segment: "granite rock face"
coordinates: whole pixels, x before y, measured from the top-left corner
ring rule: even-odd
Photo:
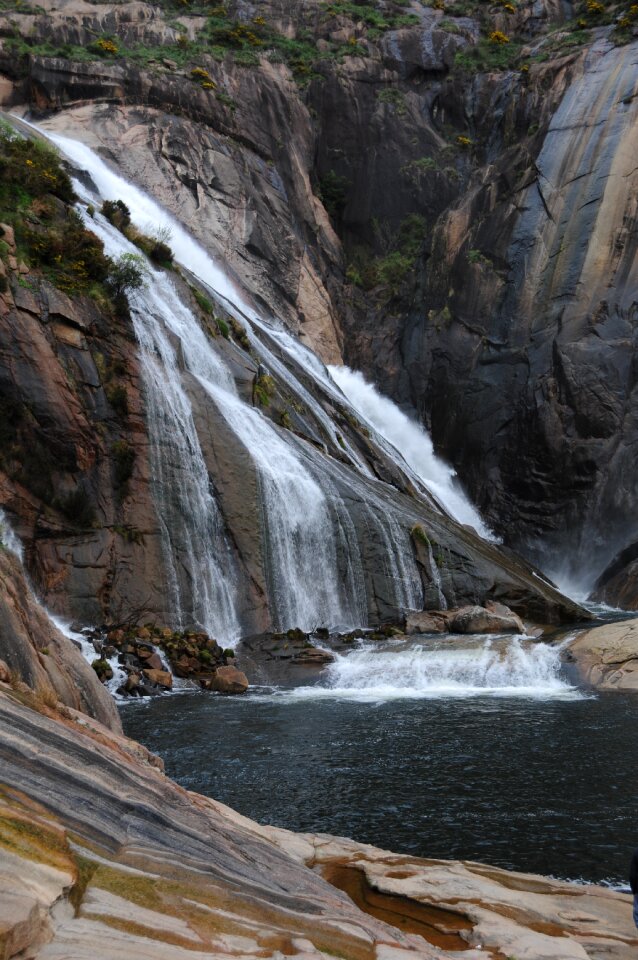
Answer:
[[[8,267],[10,276],[2,298],[4,326],[0,325],[0,385],[7,411],[29,409],[29,416],[7,418],[8,445],[0,477],[3,501],[25,547],[25,562],[39,595],[54,610],[85,623],[113,624],[146,617],[167,625],[189,626],[196,618],[198,572],[192,563],[187,521],[192,505],[179,499],[183,481],[188,479],[190,452],[172,455],[158,479],[152,468],[152,451],[172,442],[167,433],[152,440],[131,320],[125,311],[110,316],[89,297],[72,299],[54,288],[41,273],[16,263]],[[359,579],[348,596],[361,595],[360,622],[377,623],[400,620],[406,607],[456,607],[469,603],[503,602],[522,615],[548,623],[579,618],[581,611],[522,561],[451,520],[428,493],[417,494],[410,479],[328,387],[312,378],[272,337],[252,342],[232,325],[226,337],[203,308],[189,279],[175,270],[172,281],[234,376],[237,392],[275,425],[270,429],[301,453],[310,473],[326,482],[339,499],[325,536],[335,533],[338,580]],[[184,377],[208,480],[219,507],[228,546],[221,575],[236,577],[241,631],[248,635],[277,627],[268,559],[269,545],[260,475],[250,445],[241,441],[194,376]],[[144,156],[164,156],[148,139],[146,127],[132,132],[147,146],[127,153],[145,170]],[[268,342],[272,366],[267,395],[260,391],[263,375],[259,354]],[[171,608],[170,577],[181,570],[182,609]],[[288,377],[296,375],[305,402],[294,400]],[[165,554],[166,527],[170,526],[172,570]],[[197,126],[188,135],[198,150]]]
[[[24,956],[46,960],[69,958],[164,958],[172,960],[228,956],[278,958],[284,955],[310,960],[337,954],[359,960],[441,960],[462,954],[469,960],[513,956],[526,960],[630,960],[638,943],[631,916],[631,898],[603,888],[574,885],[472,863],[421,860],[326,835],[299,835],[253,823],[219,803],[181,789],[163,775],[159,761],[142,748],[74,711],[39,713],[27,707],[8,687],[0,685],[0,942],[7,960]]]
[[[632,464],[636,417],[635,365],[637,276],[635,269],[635,171],[636,102],[632,95],[637,53],[636,44],[618,49],[602,39],[581,54],[553,65],[545,75],[546,96],[539,101],[533,85],[518,93],[506,75],[491,87],[495,109],[486,110],[491,133],[473,116],[472,130],[484,149],[485,166],[475,173],[466,194],[437,220],[419,299],[397,341],[409,382],[396,360],[384,378],[385,360],[375,361],[375,375],[398,395],[416,405],[431,428],[436,446],[453,462],[467,486],[505,540],[556,572],[562,567],[589,585],[619,551],[636,543],[637,492]],[[538,131],[528,140],[517,138],[517,123]],[[507,148],[503,138],[509,136],[518,141]]]
[[[385,31],[380,41],[368,39],[364,24],[317,17],[315,7],[282,2],[263,5],[265,18],[285,37],[309,29],[319,50],[351,36],[357,54],[317,61],[317,76],[300,88],[286,65],[258,56],[252,67],[239,66],[231,57],[203,61],[222,97],[193,83],[188,68],[169,59],[88,63],[33,53],[20,72],[8,53],[0,55],[0,67],[9,78],[5,102],[29,104],[55,129],[86,139],[192,226],[195,235],[236,274],[265,314],[280,317],[325,359],[360,367],[397,401],[414,408],[432,431],[437,449],[454,464],[467,488],[506,542],[556,572],[563,568],[590,583],[615,555],[636,542],[636,490],[633,481],[635,309],[634,233],[636,100],[632,94],[637,44],[617,47],[596,30],[580,51],[568,43],[549,45],[543,33],[565,15],[558,4],[538,4],[494,25],[516,35],[540,56],[522,71],[462,72],[454,58],[471,50],[479,38],[479,20],[425,8],[411,8],[414,24]],[[112,32],[126,45],[175,44],[177,34],[158,8],[142,4],[86,5],[72,1],[37,17],[16,16],[14,29],[62,43],[86,44],[99,33]],[[416,247],[398,282],[389,277],[388,255],[401,257],[410,228],[417,229]],[[184,35],[192,41],[205,26],[203,18],[184,17]]]
[[[634,619],[607,624],[578,634],[569,644],[566,651],[566,661],[574,663],[582,679],[596,687],[605,690],[638,691],[638,620]]]
[[[117,731],[121,729],[118,712],[110,695],[102,686],[93,670],[75,644],[59,631],[35,599],[18,561],[12,554],[0,547],[0,660],[4,661],[11,677],[48,702],[55,704],[56,700],[73,709],[82,711]]]

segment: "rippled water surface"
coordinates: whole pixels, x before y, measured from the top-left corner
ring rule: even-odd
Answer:
[[[256,691],[240,699],[188,693],[123,707],[125,730],[164,757],[168,773],[188,788],[213,796],[256,820],[299,830],[331,832],[401,852],[430,857],[475,859],[511,868],[592,881],[624,882],[631,849],[638,844],[636,801],[638,782],[638,698],[620,694],[601,695],[591,699],[486,695],[380,700],[301,696],[296,691],[273,693]]]

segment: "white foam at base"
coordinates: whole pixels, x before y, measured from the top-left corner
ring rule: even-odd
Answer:
[[[368,701],[400,699],[463,698],[480,696],[546,699],[582,699],[584,694],[561,678],[560,647],[527,641],[522,636],[498,641],[493,638],[481,639],[477,646],[462,648],[433,648],[418,644],[402,650],[379,649],[373,644],[366,644],[346,655],[338,655],[336,661],[327,670],[327,679],[324,685],[299,687],[289,692],[292,699],[335,698]]]

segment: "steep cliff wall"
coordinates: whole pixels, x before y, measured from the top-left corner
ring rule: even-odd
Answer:
[[[601,26],[612,14],[585,10],[576,25],[568,8],[465,5],[329,5],[263,4],[259,10],[189,4],[177,11],[171,5],[67,3],[46,5],[33,15],[17,10],[5,16],[0,67],[5,73],[4,103],[31,107],[54,130],[70,132],[97,147],[183,219],[209,249],[222,257],[255,297],[263,313],[283,318],[327,360],[345,359],[366,370],[400,401],[413,404],[432,429],[434,437],[506,541],[533,552],[540,534],[558,560],[595,545],[603,527],[610,543],[590,564],[600,569],[633,533],[619,519],[632,506],[633,487],[623,466],[627,416],[631,417],[631,175],[623,166],[634,101],[627,91],[634,49],[610,44],[631,38],[631,18],[624,27]],[[606,307],[614,317],[616,290],[623,305],[623,324],[600,321],[591,260],[604,243],[612,244],[621,263]],[[248,602],[255,625],[264,625],[261,576],[244,550],[253,584]],[[113,526],[142,531],[153,557],[157,532],[150,517],[129,517]],[[98,536],[84,569],[94,572],[113,551],[113,537]],[[609,376],[603,398],[595,385],[602,337]],[[626,240],[617,247],[613,223],[624,218]],[[598,319],[588,341],[582,335],[595,308]],[[582,169],[570,187],[573,151]],[[587,121],[589,101],[595,101],[596,122]],[[587,185],[617,182],[612,192]],[[573,304],[564,317],[556,303]],[[143,455],[135,467],[144,482]],[[601,259],[596,277],[609,272]]]
[[[84,201],[83,220],[70,209],[70,182],[50,148],[4,134],[2,150],[6,185],[2,208],[13,226],[5,225],[3,397],[6,408],[3,495],[26,549],[26,561],[40,595],[55,610],[91,624],[150,616],[181,627],[198,623],[225,642],[265,629],[376,622],[401,617],[404,609],[500,600],[541,622],[575,618],[580,613],[523,564],[451,520],[362,426],[324,373],[316,379],[272,334],[245,330],[237,320],[214,315],[212,305],[182,270],[147,272],[129,307],[119,285],[132,264],[142,270],[129,235],[149,247],[136,226],[117,228]],[[108,244],[108,258],[93,230]],[[126,180],[117,180],[118,190],[129,191]]]

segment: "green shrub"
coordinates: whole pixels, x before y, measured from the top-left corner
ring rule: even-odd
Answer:
[[[205,314],[212,315],[213,313],[213,307],[209,299],[200,291],[196,288],[192,286],[191,290],[196,301]]]
[[[246,331],[242,324],[234,318],[230,318],[229,322],[229,326],[234,338],[241,347],[248,351],[250,348],[250,342]]]
[[[276,385],[274,379],[269,375],[265,373],[259,373],[254,380],[253,389],[253,402],[265,407],[269,405],[274,394]]]
[[[112,452],[115,468],[115,478],[116,486],[121,489],[125,488],[132,476],[136,455],[134,448],[126,440],[120,440],[113,444],[112,448]]]
[[[111,262],[106,280],[106,284],[116,301],[122,301],[128,293],[143,287],[146,279],[146,269],[143,256],[124,252],[116,261]]]
[[[216,316],[215,320],[220,333],[225,339],[229,339],[230,335],[230,328],[228,323],[222,317]]]
[[[95,510],[91,499],[86,491],[79,486],[76,490],[64,496],[57,498],[55,504],[64,515],[78,526],[83,527],[87,527],[91,526],[95,519]]]
[[[102,205],[101,210],[102,215],[114,226],[121,231],[130,225],[131,221],[130,211],[127,205],[123,201],[119,199],[115,201],[105,200]]]
[[[413,539],[421,543],[426,546],[430,546],[430,541],[422,526],[416,523],[412,528],[411,533]]]
[[[380,103],[386,104],[394,107],[397,113],[401,116],[405,115],[407,108],[407,104],[405,94],[396,87],[386,87],[377,92],[377,98]]]
[[[129,410],[128,405],[128,396],[125,388],[121,385],[112,385],[107,388],[106,393],[107,399],[117,415],[121,418],[125,418],[128,414]]]
[[[334,170],[330,170],[320,179],[319,186],[319,196],[322,201],[327,212],[334,219],[339,219],[343,214],[347,201],[347,195],[351,184],[347,177],[337,174]]]

